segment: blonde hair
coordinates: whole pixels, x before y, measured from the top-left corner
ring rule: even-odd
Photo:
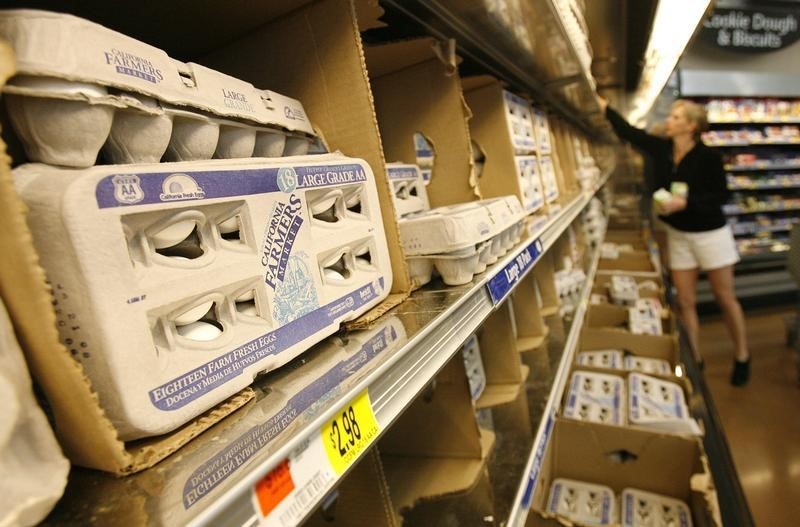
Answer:
[[[693,123],[696,125],[693,136],[696,141],[701,140],[701,134],[709,128],[706,110],[704,106],[685,99],[679,99],[672,104],[672,109],[679,108],[683,109],[688,121]]]

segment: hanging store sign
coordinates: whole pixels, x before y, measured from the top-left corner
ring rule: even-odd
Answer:
[[[800,10],[756,9],[749,8],[733,9],[727,9],[717,8],[713,13],[704,23],[699,38],[720,48],[746,52],[767,52],[784,48],[796,42],[800,37]]]

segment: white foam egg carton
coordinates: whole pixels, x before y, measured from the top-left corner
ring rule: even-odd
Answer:
[[[477,400],[483,392],[486,386],[486,376],[480,351],[478,337],[474,334],[470,336],[462,347],[462,354],[470,390],[471,396],[473,401]]]
[[[599,350],[579,352],[576,358],[576,363],[580,366],[584,366],[614,369],[624,369],[624,351],[613,349],[605,349]]]
[[[612,275],[609,291],[612,302],[618,305],[630,307],[636,306],[639,299],[639,290],[638,285],[633,277],[622,275]]]
[[[420,285],[430,281],[434,267],[447,285],[460,285],[470,282],[475,275],[482,272],[518,242],[522,234],[524,213],[516,197],[508,196],[443,207],[409,215],[399,220],[399,231],[411,277]]]
[[[617,523],[617,511],[616,498],[612,489],[606,486],[563,478],[556,478],[551,486],[547,509],[549,513],[560,516],[581,525],[612,525]]]
[[[571,377],[569,390],[563,416],[573,419],[616,425],[624,425],[626,421],[625,416],[625,408],[626,400],[624,379],[618,376],[584,371],[575,371]]]
[[[621,494],[621,527],[693,527],[691,511],[685,502],[674,498],[627,487]]]
[[[624,369],[633,371],[637,371],[646,374],[669,375],[673,372],[669,362],[663,359],[652,358],[629,355],[624,358]]]
[[[539,155],[539,165],[543,188],[545,202],[551,203],[559,198],[559,192],[555,170],[551,157],[548,155]]]
[[[682,387],[676,383],[635,372],[628,375],[629,419],[630,424],[681,433],[701,434],[696,422],[692,419],[688,409]]]
[[[508,91],[504,91],[503,96],[506,113],[506,119],[511,140],[515,153],[519,155],[530,154],[534,152],[536,148],[536,144],[532,111],[530,103],[526,100]]]
[[[536,156],[529,155],[523,156],[515,156],[519,184],[522,194],[522,206],[528,212],[534,212],[540,209],[545,203],[543,185],[540,173],[539,164]]]
[[[541,154],[547,154],[551,153],[552,149],[550,137],[550,132],[548,119],[546,114],[544,111],[534,108],[532,111],[532,116],[534,123],[535,137],[537,145],[538,151]]]
[[[661,317],[661,309],[660,302],[655,299],[644,299],[640,298],[636,300],[634,307],[628,307],[629,315],[629,329],[633,334],[662,335],[663,331]]]
[[[387,173],[392,189],[392,197],[396,213],[398,218],[414,213],[425,211],[430,209],[425,182],[418,166],[412,164],[394,163],[387,163]]]
[[[314,138],[314,131],[300,102],[271,91],[257,89],[252,84],[197,64],[177,62],[160,49],[94,23],[71,15],[25,9],[19,10],[0,10],[0,37],[9,42],[16,55],[17,73],[3,89],[11,122],[31,160],[61,166],[88,167],[94,164],[101,148],[111,163],[145,163],[222,158],[275,157],[306,154]]]
[[[61,339],[84,368],[106,412],[124,441],[164,433],[177,427],[250,384],[256,374],[279,367],[380,302],[389,292],[392,276],[373,172],[366,162],[337,154],[294,158],[230,160],[143,165],[99,166],[87,169],[63,169],[40,164],[24,165],[14,170],[18,191],[29,208],[28,222],[42,264],[51,283]]]

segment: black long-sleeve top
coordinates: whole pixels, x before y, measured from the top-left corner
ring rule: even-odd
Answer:
[[[651,156],[653,163],[654,186],[669,189],[672,182],[685,182],[689,189],[686,209],[667,216],[659,216],[667,224],[680,231],[697,232],[712,230],[722,227],[727,223],[721,207],[731,198],[721,157],[716,151],[699,142],[684,156],[676,167],[673,161],[673,143],[671,139],[665,139],[651,135],[642,130],[632,126],[612,108],[607,107],[606,115],[617,135],[622,139],[629,142],[636,148]]]

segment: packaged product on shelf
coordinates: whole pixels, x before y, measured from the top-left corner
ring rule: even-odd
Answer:
[[[462,354],[472,397],[473,401],[479,398],[483,392],[486,385],[486,373],[485,373],[478,339],[476,334],[472,334],[462,347]]]
[[[544,111],[534,108],[532,110],[532,118],[533,118],[537,152],[541,155],[546,154],[544,155],[552,153],[550,130],[547,114]]]
[[[387,173],[392,189],[392,198],[398,218],[414,213],[429,210],[430,206],[423,176],[417,165],[398,163],[387,163]]]
[[[609,293],[613,303],[630,307],[635,306],[639,298],[639,289],[637,284],[633,277],[621,275],[615,275],[611,277],[611,283],[609,289]]]
[[[576,363],[580,366],[586,366],[613,369],[623,369],[624,352],[622,350],[610,349],[599,350],[579,352],[576,357]]]
[[[679,527],[692,527],[692,517],[690,509],[685,502],[671,497],[631,488],[625,488],[620,496],[621,522],[622,527],[674,526]]]
[[[16,54],[18,73],[4,88],[10,120],[31,161],[81,168],[94,165],[101,148],[110,163],[151,163],[160,161],[186,161],[216,158],[276,157],[306,154],[316,135],[300,103],[277,93],[258,89],[249,83],[196,64],[176,61],[159,49],[89,21],[70,15],[34,10],[0,10],[0,36],[9,41]]]
[[[647,374],[654,374],[667,376],[673,372],[669,362],[663,359],[636,356],[631,354],[624,357],[624,369],[629,370],[638,371]]]
[[[85,369],[107,413],[123,441],[168,432],[250,384],[256,374],[279,367],[338,329],[339,324],[365,313],[388,295],[392,277],[373,173],[366,162],[336,154],[267,160],[226,160],[145,165],[100,166],[82,170],[56,168],[38,164],[24,165],[14,170],[18,191],[30,209],[28,221],[42,264],[53,287],[61,339]]]
[[[619,376],[585,371],[575,371],[572,375],[569,385],[564,410],[564,416],[572,419],[618,425],[626,424],[625,411],[626,402],[625,389],[625,379]]]
[[[552,484],[548,506],[548,512],[582,525],[612,525],[618,523],[618,513],[615,495],[611,488],[606,486],[557,477]]]
[[[698,435],[702,433],[696,421],[692,418],[687,406],[683,390],[681,386],[673,382],[634,372],[628,376],[628,396],[629,420],[630,424],[670,432],[694,434]]]
[[[634,306],[629,308],[629,330],[634,334],[663,335],[661,307],[660,302],[656,299],[648,298],[646,299],[637,299]]]
[[[488,264],[493,263],[519,241],[523,228],[524,214],[517,198],[512,196],[490,199],[438,208],[409,215],[399,220],[400,235],[405,256],[409,264],[410,275],[419,285],[430,281],[434,267],[447,285],[460,285],[470,282],[475,274],[483,272]]]
[[[539,170],[541,177],[543,187],[545,202],[551,203],[559,198],[559,191],[554,166],[550,156],[540,154],[538,158],[539,162]]]

